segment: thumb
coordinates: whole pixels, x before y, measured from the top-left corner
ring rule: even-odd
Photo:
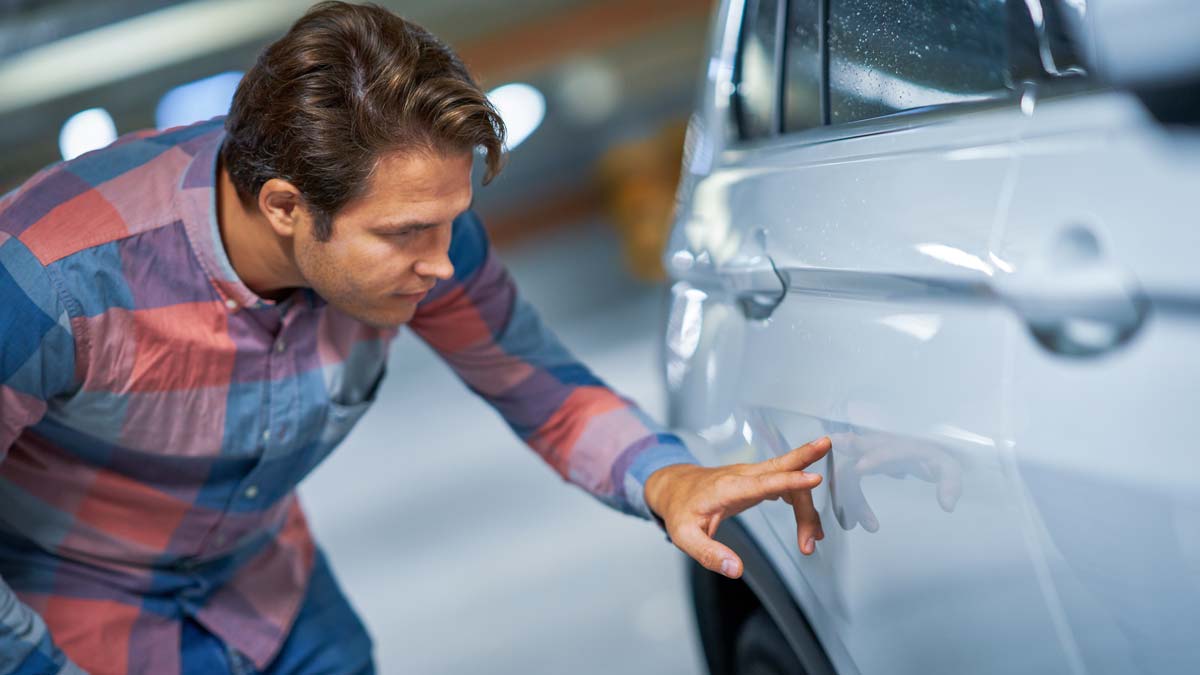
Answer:
[[[673,538],[678,547],[708,570],[735,579],[740,577],[742,572],[742,561],[731,549],[709,537],[698,525],[691,525],[681,529]]]

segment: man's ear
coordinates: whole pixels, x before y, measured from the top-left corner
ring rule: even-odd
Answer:
[[[279,178],[272,178],[265,182],[258,195],[258,208],[268,221],[277,235],[284,237],[294,237],[297,230],[309,215],[299,190],[289,181]]]

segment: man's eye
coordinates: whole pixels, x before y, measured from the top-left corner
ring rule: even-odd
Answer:
[[[410,238],[431,228],[428,227],[412,227],[414,228],[409,228],[392,233],[393,238],[405,239]]]

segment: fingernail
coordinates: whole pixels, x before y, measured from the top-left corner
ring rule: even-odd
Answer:
[[[737,564],[731,559],[725,559],[722,563],[721,569],[723,574],[731,578],[735,577],[737,570]]]
[[[813,537],[808,537],[806,544],[807,552],[810,554],[815,551],[815,542]]]

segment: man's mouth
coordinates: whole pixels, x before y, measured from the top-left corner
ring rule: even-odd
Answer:
[[[431,288],[429,288],[413,293],[398,293],[392,294],[396,297],[407,301],[416,302],[424,298]]]

